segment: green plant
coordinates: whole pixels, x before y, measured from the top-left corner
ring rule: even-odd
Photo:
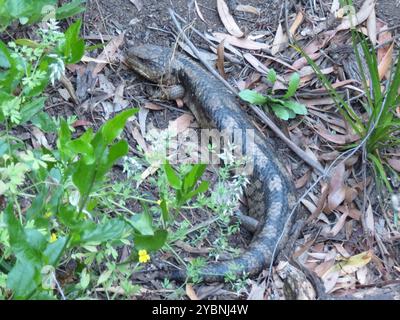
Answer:
[[[44,154],[48,154],[48,159],[41,164],[25,170],[33,184],[29,189],[37,192],[30,207],[26,208],[26,214],[22,216],[18,203],[10,200],[1,218],[7,228],[9,238],[6,259],[11,267],[7,275],[7,287],[12,290],[14,298],[38,298],[48,295],[50,289],[54,289],[54,270],[64,253],[71,248],[110,241],[120,241],[125,238],[133,237],[136,249],[156,250],[163,245],[166,238],[166,232],[162,230],[152,230],[151,221],[146,214],[138,214],[129,219],[118,216],[112,217],[102,216],[95,210],[96,200],[90,195],[101,186],[106,174],[117,160],[129,151],[126,141],[113,142],[121,132],[126,122],[137,110],[133,109],[121,113],[104,124],[95,135],[90,129],[77,139],[72,139],[66,122],[62,121],[57,144],[58,149],[52,152],[43,149]],[[50,285],[45,285],[44,269],[51,275]],[[21,191],[16,189],[14,199],[22,195]],[[11,194],[7,191],[6,196]]]
[[[187,267],[187,277],[195,284],[201,282],[202,276],[200,273],[200,270],[204,267],[206,266],[206,262],[204,258],[199,257],[194,259],[193,259]]]
[[[170,164],[167,161],[163,166],[164,171],[169,185],[176,191],[172,201],[169,198],[166,193],[162,195],[160,204],[162,211],[163,222],[168,222],[171,218],[171,209],[178,213],[182,206],[191,199],[199,194],[206,192],[208,189],[209,185],[208,181],[201,181],[198,187],[196,187],[198,181],[203,174],[206,168],[206,164],[196,164],[187,167],[185,171],[178,175],[174,170]]]
[[[154,225],[152,216],[144,203],[142,212],[138,213],[127,210],[121,213],[115,204],[107,214],[102,211],[101,191],[109,182],[109,172],[116,161],[128,153],[128,143],[124,140],[117,140],[127,120],[136,113],[136,109],[125,110],[106,123],[95,133],[90,129],[73,139],[73,117],[53,119],[43,109],[46,100],[44,91],[50,83],[54,84],[64,73],[66,64],[79,62],[85,51],[84,41],[79,37],[81,21],[76,21],[63,33],[51,14],[45,17],[48,22],[37,30],[36,42],[30,39],[18,39],[7,44],[0,41],[0,205],[6,207],[0,214],[0,298],[28,299],[55,298],[55,292],[61,297],[85,297],[93,286],[101,286],[109,299],[122,292],[127,295],[135,294],[139,289],[129,281],[131,274],[150,258],[149,252],[162,248],[167,238],[167,231]],[[4,18],[6,6],[10,6],[9,19],[0,20],[3,28],[17,16],[24,23],[36,21],[46,13],[39,14],[40,5],[52,4],[57,1],[1,1],[0,12]],[[32,149],[13,134],[15,130],[28,122],[46,132],[58,133],[56,148],[44,147]],[[56,275],[56,269],[62,268],[71,261],[77,263],[76,273],[81,281],[72,285],[61,286]],[[81,12],[80,1],[73,1],[56,11],[56,16],[62,18]],[[114,247],[122,245],[132,247],[131,254],[124,263],[116,263],[119,254]],[[120,291],[115,291],[113,285],[121,287]],[[158,201],[152,207],[159,206]]]
[[[300,83],[300,77],[298,73],[293,73],[289,80],[288,89],[284,95],[276,96],[272,96],[273,91],[268,94],[261,94],[253,90],[246,89],[240,92],[239,95],[243,100],[253,104],[260,105],[266,107],[270,107],[274,113],[277,117],[283,120],[287,120],[292,119],[296,117],[296,115],[306,115],[307,111],[306,106],[297,102],[297,101],[291,99],[295,94],[297,90]],[[272,68],[267,75],[267,79],[272,85],[276,82],[277,78],[276,72]]]
[[[6,45],[0,40],[0,123],[4,121],[9,129],[14,125],[21,125],[29,121],[45,131],[51,131],[56,129],[54,122],[46,113],[42,111],[46,100],[42,93],[50,82],[54,84],[64,73],[66,64],[79,62],[84,52],[84,41],[79,36],[81,21],[79,20],[70,26],[65,33],[60,32],[56,22],[52,19],[45,29],[39,29],[38,34],[41,38],[41,42],[37,42],[27,39],[19,39]]]
[[[297,45],[295,47],[307,60],[314,70],[325,87],[329,92],[338,107],[339,111],[346,120],[351,126],[355,133],[359,135],[361,140],[365,140],[365,147],[368,159],[372,164],[376,174],[391,193],[393,191],[388,178],[388,172],[397,176],[393,169],[384,161],[384,153],[388,148],[400,145],[400,140],[397,134],[399,130],[400,121],[394,114],[396,107],[400,105],[400,98],[399,94],[400,82],[400,54],[397,55],[396,63],[392,69],[390,77],[387,82],[385,89],[381,89],[381,81],[379,75],[377,57],[373,47],[362,34],[361,34],[353,27],[351,28],[352,42],[358,67],[362,80],[362,84],[365,95],[365,99],[361,103],[367,117],[362,114],[356,112],[351,105],[344,100],[335,90],[328,79],[321,71],[315,62]],[[367,70],[363,67],[362,58],[363,54],[367,66]],[[352,5],[352,1],[347,1],[347,5]],[[347,147],[356,147],[355,143]],[[362,54],[360,53],[359,45],[361,46]]]
[[[24,24],[37,22],[44,17],[50,17],[58,20],[67,18],[83,12],[85,9],[82,4],[86,1],[84,0],[75,0],[58,8],[57,7],[57,0],[0,0],[0,31],[4,30],[8,26],[15,20],[19,20],[19,23]]]

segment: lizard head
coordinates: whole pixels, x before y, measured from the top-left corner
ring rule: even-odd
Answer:
[[[158,83],[162,82],[165,83],[169,81],[170,75],[170,70],[172,58],[172,50],[168,48],[155,45],[146,44],[141,46],[132,47],[127,51],[126,58],[126,62],[133,70],[149,80]]]

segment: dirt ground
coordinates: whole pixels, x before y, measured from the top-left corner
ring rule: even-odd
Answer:
[[[90,32],[107,32],[112,34],[116,31],[126,31],[127,38],[132,40],[133,44],[138,42],[145,43],[156,43],[164,45],[171,45],[171,39],[165,31],[171,29],[171,21],[167,8],[171,8],[189,22],[195,21],[195,27],[202,31],[222,31],[223,27],[218,16],[215,0],[203,0],[197,2],[200,9],[207,23],[205,23],[199,19],[194,5],[194,1],[180,0],[148,0],[143,2],[143,6],[140,11],[129,0],[116,0],[112,1],[102,0],[90,1],[88,5],[89,9],[86,14],[87,22],[92,22],[90,25]],[[281,1],[274,0],[266,2],[261,0],[252,0],[245,3],[261,9],[260,19],[254,18],[254,15],[240,13],[236,16],[243,26],[243,23],[252,29],[256,29],[262,27],[267,28],[274,25],[279,17],[281,8]],[[231,1],[233,7],[235,1]],[[164,32],[159,30],[165,28]]]

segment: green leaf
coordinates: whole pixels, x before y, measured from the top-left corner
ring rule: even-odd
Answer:
[[[207,191],[209,187],[209,182],[207,181],[202,181],[197,189],[188,193],[184,198],[185,202],[197,195],[201,193],[203,193]]]
[[[31,101],[21,106],[21,119],[20,124],[23,124],[29,121],[44,108],[44,105],[46,100],[45,96],[40,98],[31,100]]]
[[[41,255],[40,251],[35,250],[28,241],[27,236],[19,220],[17,220],[14,214],[13,209],[12,202],[4,211],[4,221],[7,226],[9,235],[9,240],[11,248],[17,259],[27,261],[35,265],[39,264],[41,260]]]
[[[245,90],[244,90],[239,93],[240,98],[252,104],[261,105],[265,104],[268,102],[268,98],[267,98],[259,93],[258,92],[247,89]]]
[[[100,179],[108,172],[118,159],[124,156],[128,153],[129,149],[128,143],[124,140],[121,140],[116,143],[109,148],[109,150],[108,154],[105,159],[100,162],[98,169],[98,179]]]
[[[47,113],[43,111],[40,111],[36,114],[30,119],[32,124],[36,126],[46,133],[53,133],[57,132],[57,127],[52,117],[47,114]]]
[[[277,79],[277,75],[274,69],[271,68],[268,73],[267,76],[267,80],[273,84],[275,83]]]
[[[84,268],[81,273],[80,285],[82,289],[86,289],[88,286],[90,282],[90,273],[88,273],[86,268]]]
[[[37,42],[30,39],[17,39],[16,38],[15,43],[20,46],[25,46],[33,48],[37,48],[40,47],[40,44]]]
[[[138,112],[138,109],[131,109],[124,111],[115,116],[113,119],[109,120],[103,125],[101,129],[101,133],[104,139],[105,144],[109,144],[110,143],[119,136],[125,126],[127,120],[131,117]]]
[[[47,263],[56,267],[58,262],[62,255],[67,245],[68,238],[66,237],[59,237],[55,242],[51,243],[49,243],[43,253],[47,260]]]
[[[100,275],[97,282],[97,285],[99,285],[105,282],[109,279],[112,274],[113,270],[109,269],[110,270],[107,270]]]
[[[73,64],[79,62],[84,54],[85,50],[85,45],[84,40],[79,37],[82,21],[79,19],[69,27],[65,33],[65,41],[61,48],[65,59],[65,64]]]
[[[171,186],[172,187],[177,190],[180,190],[182,185],[181,180],[172,167],[168,162],[166,162],[163,167],[168,181]]]
[[[0,87],[4,91],[8,92],[9,94],[13,94],[15,89],[16,89],[21,80],[24,75],[25,66],[22,60],[11,57],[11,54],[8,49],[6,45],[0,40],[0,46],[1,60],[3,67],[7,70],[3,71],[0,70]]]
[[[67,145],[71,140],[71,132],[67,122],[65,119],[61,118],[60,121],[60,127],[58,131],[57,147],[60,154],[61,160],[66,162],[70,160],[70,159],[73,155],[72,151],[67,147]]]
[[[165,222],[169,221],[170,217],[170,216],[167,203],[165,199],[163,198],[161,201],[160,205],[162,214],[163,221]]]
[[[94,164],[87,165],[83,159],[80,159],[76,165],[76,171],[73,173],[72,180],[74,184],[78,189],[82,199],[89,195],[90,192],[96,181],[96,165]]]
[[[122,220],[114,218],[116,219],[109,220],[101,224],[97,224],[93,223],[89,225],[85,225],[85,227],[82,231],[80,241],[80,245],[87,244],[91,242],[99,242],[101,243],[106,241],[115,240],[120,240],[126,227],[126,223]]]
[[[276,116],[281,119],[286,121],[287,120],[290,118],[290,114],[288,109],[279,105],[272,105],[271,107]]]
[[[190,172],[184,177],[183,184],[183,189],[185,193],[192,190],[194,186],[198,180],[203,174],[207,166],[206,164],[197,164],[192,167],[192,168]]]
[[[307,114],[307,110],[306,106],[295,101],[291,101],[293,100],[289,101],[286,101],[285,103],[285,107],[291,110],[296,114],[302,115],[306,115]]]
[[[60,20],[74,16],[85,11],[85,6],[81,6],[87,1],[83,0],[73,0],[73,1],[69,3],[64,5],[56,10],[56,20]]]
[[[28,228],[30,229],[25,229],[25,234],[26,240],[29,245],[29,247],[35,250],[37,250],[37,252],[43,252],[47,244],[47,240],[45,236],[40,232],[36,229],[32,229]]]
[[[7,47],[4,43],[0,41],[0,68],[7,69],[11,67],[9,59],[10,57],[10,53]]]
[[[40,270],[32,264],[28,262],[17,260],[17,262],[9,273],[7,277],[7,287],[13,291],[13,298],[17,300],[27,299],[36,289],[40,283]]]
[[[381,163],[380,159],[371,153],[368,154],[368,159],[372,162],[376,171],[377,176],[382,180],[389,192],[393,192],[393,190],[391,186],[389,181],[382,163]]]
[[[31,87],[30,86],[26,86],[23,88],[23,92],[25,96],[30,97],[34,97],[42,93],[47,86],[49,82],[48,69],[49,71],[49,62],[45,59],[43,59],[40,63],[39,68],[38,66],[37,70],[44,73],[46,75],[40,79],[35,82],[35,86]]]
[[[71,229],[79,228],[80,225],[82,221],[81,220],[78,212],[74,206],[70,205],[65,205],[60,207],[57,213],[57,217],[58,217],[60,222],[65,226]]]
[[[287,99],[293,96],[295,93],[300,83],[300,78],[299,74],[295,72],[296,73],[293,73],[289,80],[289,82],[288,89],[286,93],[283,97],[283,99]]]
[[[52,6],[55,8],[57,5],[57,0],[34,0],[36,1],[28,0],[5,0],[4,7],[5,11],[2,15],[6,17],[9,22],[15,19],[19,19],[23,23],[32,23],[38,21],[44,16],[42,11],[45,6]]]
[[[89,165],[94,163],[95,160],[94,155],[94,150],[92,145],[84,139],[74,139],[76,140],[69,141],[66,145],[66,147],[70,149],[72,153],[84,155],[83,159],[84,159],[85,164]]]
[[[131,226],[137,230],[140,234],[148,236],[153,236],[154,232],[152,224],[152,219],[149,213],[145,212],[141,214],[137,214],[131,217],[130,222]]]
[[[155,251],[161,249],[164,245],[166,241],[168,233],[166,230],[165,230],[160,229],[155,231],[154,236],[135,235],[134,240],[135,246],[137,250],[141,250],[143,249],[149,251]]]

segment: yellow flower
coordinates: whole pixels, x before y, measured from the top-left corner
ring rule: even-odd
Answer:
[[[157,204],[160,205],[162,201],[160,198],[158,201],[157,199]]]
[[[49,211],[43,216],[46,218],[50,218],[52,216],[52,212],[50,211]]]
[[[141,263],[145,263],[149,261],[150,259],[150,257],[146,250],[139,250],[138,255],[139,253],[139,262]]]
[[[57,234],[55,233],[51,233],[51,236],[49,242],[52,243],[56,241],[57,239]]]

